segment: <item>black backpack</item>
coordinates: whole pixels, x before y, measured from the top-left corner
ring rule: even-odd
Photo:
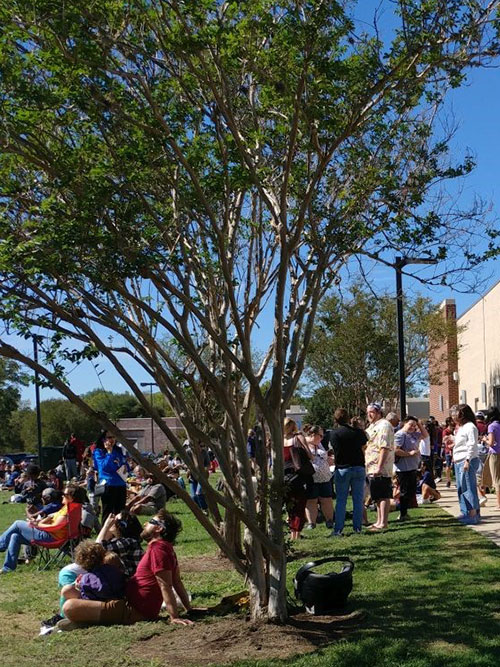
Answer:
[[[308,612],[315,615],[326,615],[336,612],[344,607],[353,586],[352,574],[354,567],[353,561],[344,555],[337,557],[330,557],[307,563],[298,570],[294,578],[295,596],[303,602]],[[333,561],[342,562],[343,566],[340,573],[333,572],[326,574],[314,573],[313,568]]]

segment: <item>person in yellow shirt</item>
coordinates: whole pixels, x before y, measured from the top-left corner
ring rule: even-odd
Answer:
[[[0,574],[4,574],[16,570],[21,545],[30,545],[32,540],[47,542],[56,541],[66,536],[68,508],[69,503],[74,502],[79,489],[76,485],[68,484],[63,493],[63,506],[59,511],[42,519],[26,521],[19,520],[14,522],[0,537],[0,552],[7,552]]]
[[[370,495],[377,508],[377,521],[367,529],[371,532],[378,532],[387,529],[390,506],[390,500],[392,496],[392,475],[395,455],[394,450],[394,430],[392,425],[384,418],[381,406],[377,403],[370,403],[367,408],[367,418],[370,423],[366,431],[369,438],[365,453],[365,466],[370,485]]]

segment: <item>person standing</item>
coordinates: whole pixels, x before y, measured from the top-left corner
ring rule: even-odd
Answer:
[[[378,532],[386,529],[388,524],[388,517],[390,509],[390,500],[392,496],[392,470],[394,462],[394,432],[392,426],[383,416],[381,405],[377,403],[370,403],[367,408],[367,418],[370,423],[367,429],[368,441],[365,454],[366,470],[370,484],[370,495],[377,508],[377,521],[367,529],[371,532]]]
[[[454,437],[453,457],[459,504],[461,512],[459,520],[468,525],[477,525],[480,521],[476,476],[480,466],[480,460],[478,454],[478,430],[476,426],[474,413],[468,404],[461,404],[452,408],[452,416],[458,427]]]
[[[500,410],[496,407],[492,407],[488,410],[487,417],[487,428],[486,443],[489,447],[488,454],[489,454],[488,463],[491,475],[493,485],[495,489],[497,505],[497,509],[500,509]]]
[[[94,461],[94,466],[98,474],[98,480],[105,483],[105,488],[104,492],[101,496],[102,506],[102,519],[104,522],[109,514],[117,514],[126,507],[126,480],[118,473],[126,467],[126,459],[121,448],[116,443],[116,437],[107,432],[102,440],[100,438],[93,455]]]
[[[333,512],[332,489],[331,481],[332,475],[328,458],[328,454],[321,443],[323,436],[323,429],[319,426],[313,425],[304,430],[306,442],[312,458],[312,463],[315,471],[313,476],[306,484],[306,493],[307,497],[306,510],[307,528],[315,528],[318,514],[318,501],[328,529],[333,529]]]
[[[407,416],[404,420],[403,427],[395,433],[395,461],[396,473],[400,489],[400,514],[397,520],[401,522],[408,520],[408,509],[412,500],[415,496],[417,487],[417,472],[420,460],[419,441],[423,438],[429,437],[425,428],[414,416]]]
[[[288,417],[284,424],[284,431],[283,454],[285,485],[286,483],[285,497],[291,540],[298,540],[305,523],[306,494],[305,487],[308,480],[301,472],[301,468],[306,461],[311,461],[312,457],[303,436],[298,430],[296,422]]]
[[[331,431],[331,442],[335,457],[335,486],[336,492],[335,523],[332,536],[341,536],[345,524],[346,506],[349,489],[351,490],[353,505],[353,528],[355,533],[361,533],[363,516],[365,482],[366,476],[364,451],[368,438],[364,430],[351,426],[349,416],[346,410],[342,408],[337,408],[334,414],[334,419],[339,427]]]
[[[66,476],[66,480],[69,482],[78,476],[77,461],[77,448],[74,442],[70,436],[65,442],[63,447],[62,456]]]

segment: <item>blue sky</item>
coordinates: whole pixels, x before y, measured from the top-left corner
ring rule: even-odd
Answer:
[[[500,131],[499,127],[500,87],[500,71],[497,67],[471,71],[467,84],[450,94],[447,103],[448,111],[453,113],[458,129],[451,145],[451,156],[459,159],[468,148],[477,160],[476,170],[466,179],[464,195],[472,200],[475,194],[491,202],[493,208],[492,215],[500,217]],[[486,263],[477,274],[477,290],[467,294],[440,288],[425,288],[410,278],[404,277],[404,289],[407,294],[418,292],[430,297],[437,303],[446,298],[455,298],[459,315],[463,312],[487,290],[500,279],[500,259]],[[83,393],[97,387],[102,387],[114,391],[127,391],[125,384],[107,363],[100,361],[97,367],[83,365],[74,369],[69,376],[73,391]],[[394,291],[395,276],[393,270],[379,266],[372,271],[371,278],[380,291]],[[34,387],[30,386],[22,390],[23,398],[34,404]],[[59,396],[54,390],[41,389],[41,399]],[[150,379],[139,367],[134,379],[145,382]],[[31,349],[29,341],[24,350]]]

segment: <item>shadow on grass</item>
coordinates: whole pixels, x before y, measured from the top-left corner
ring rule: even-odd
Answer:
[[[361,667],[377,665],[407,665],[413,667],[440,667],[447,665],[466,667],[497,667],[500,663],[500,567],[498,547],[446,515],[433,514],[419,517],[402,525],[390,525],[391,530],[384,534],[352,536],[333,543],[318,537],[314,551],[306,554],[306,560],[313,560],[332,555],[348,555],[355,561],[354,588],[348,602],[348,609],[366,611],[366,617],[361,630],[356,631],[355,640],[330,648],[337,659],[342,653],[341,667]],[[303,563],[298,560],[289,567],[295,571]]]

